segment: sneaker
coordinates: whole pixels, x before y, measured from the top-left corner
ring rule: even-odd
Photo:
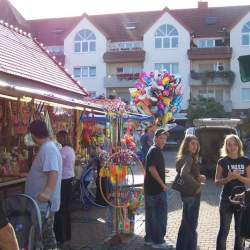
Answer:
[[[147,246],[151,246],[153,243],[154,242],[148,241],[144,241],[144,245]]]
[[[168,250],[173,249],[173,245],[170,245],[165,242],[161,244],[154,244],[153,243],[152,248],[157,249],[170,249]]]

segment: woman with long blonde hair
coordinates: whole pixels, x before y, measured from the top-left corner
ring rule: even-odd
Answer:
[[[219,232],[217,237],[217,241],[216,250],[226,250],[226,244],[227,238],[230,228],[232,217],[234,214],[235,226],[235,235],[234,250],[244,250],[244,241],[240,235],[240,210],[231,203],[230,202],[229,198],[232,194],[234,189],[237,188],[244,189],[245,185],[250,185],[250,159],[244,156],[242,143],[240,139],[237,135],[231,134],[225,137],[223,145],[221,149],[221,154],[222,158],[219,159],[216,167],[215,184],[219,186],[223,186],[220,199],[220,204],[219,208],[220,216],[220,227]]]
[[[181,193],[181,197],[183,205],[182,221],[179,229],[177,241],[176,250],[197,250],[197,235],[196,228],[197,230],[199,211],[200,205],[200,201],[201,183],[205,183],[206,177],[200,174],[198,163],[198,159],[199,155],[200,145],[196,136],[192,135],[187,135],[182,142],[179,149],[176,159],[176,169],[185,182],[185,180],[192,186],[192,190],[196,190],[192,195],[188,196]]]

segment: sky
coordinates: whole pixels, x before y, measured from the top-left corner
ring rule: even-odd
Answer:
[[[160,10],[167,6],[170,9],[196,8],[198,0],[9,0],[23,16],[27,19],[31,19],[50,18],[57,17],[78,16],[86,13],[90,15],[97,14],[115,13],[126,12],[146,11],[155,10]],[[209,7],[225,6],[242,5],[250,5],[250,0],[208,0]]]

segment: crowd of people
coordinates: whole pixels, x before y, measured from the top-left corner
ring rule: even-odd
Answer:
[[[242,143],[240,139],[237,135],[231,134],[225,137],[223,146],[221,149],[221,157],[218,161],[216,169],[215,184],[223,187],[222,189],[219,207],[220,217],[220,226],[216,243],[216,250],[226,250],[226,243],[233,214],[235,221],[235,237],[234,250],[244,250],[244,240],[240,232],[241,222],[241,210],[239,206],[232,203],[230,199],[236,188],[241,190],[240,198],[244,193],[245,185],[250,185],[250,159],[244,156]],[[164,239],[166,233],[167,223],[167,192],[168,188],[165,182],[165,166],[162,151],[169,134],[165,129],[157,129],[154,134],[153,144],[149,149],[146,155],[145,163],[146,171],[144,184],[145,200],[145,233],[144,244],[157,249],[172,249],[173,245]],[[191,135],[187,135],[183,140],[177,153],[176,162],[176,172],[183,178],[184,182],[194,190],[193,195],[187,195],[183,192],[180,193],[183,206],[181,223],[178,234],[176,246],[176,250],[197,250],[197,228],[199,217],[201,190],[201,184],[206,182],[206,177],[200,174],[200,169],[198,165],[198,161],[200,146],[197,136]]]
[[[30,125],[30,132],[34,142],[40,147],[33,161],[25,186],[25,193],[37,201],[42,216],[43,228],[43,242],[45,249],[56,249],[58,245],[70,240],[71,236],[70,206],[74,176],[75,154],[66,131],[59,131],[56,136],[61,149],[51,140],[45,122],[36,119]],[[145,169],[144,191],[145,195],[145,233],[144,244],[159,249],[170,249],[174,246],[165,240],[168,212],[167,205],[167,193],[168,187],[165,181],[165,162],[162,151],[170,133],[162,128],[155,130],[153,126],[148,126],[140,138],[142,153],[142,158]],[[236,187],[244,191],[245,185],[250,185],[250,160],[243,153],[242,143],[237,135],[230,134],[226,136],[221,152],[221,157],[216,165],[215,184],[222,187],[219,209],[220,217],[220,225],[216,245],[216,250],[225,250],[227,238],[233,215],[235,220],[235,237],[234,250],[244,250],[244,240],[240,233],[240,221],[241,212],[238,206],[230,202],[230,198]],[[195,190],[192,195],[180,193],[183,206],[182,219],[178,234],[176,248],[178,250],[197,250],[197,228],[199,217],[200,202],[202,186],[206,181],[206,177],[201,174],[198,162],[200,147],[198,138],[193,135],[186,135],[182,142],[176,155],[176,172]],[[0,249],[18,249],[18,245],[13,228],[4,214],[0,205]],[[49,218],[44,219],[49,205],[50,207]]]

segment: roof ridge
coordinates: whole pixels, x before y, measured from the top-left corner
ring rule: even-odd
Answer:
[[[0,20],[0,25],[1,25],[19,34],[20,35],[22,35],[28,38],[33,39],[31,33],[29,32],[27,32],[22,29],[19,29],[16,25],[16,28],[14,25],[10,24],[9,23],[4,21],[5,20]]]
[[[230,6],[214,6],[206,8],[205,10],[210,9],[217,9],[230,8],[249,7],[250,9],[250,5],[234,5]],[[184,9],[180,8],[182,9],[168,9],[171,11],[181,11],[188,10],[186,11],[191,10],[201,10],[198,8],[182,8]],[[204,10],[203,8],[202,10]]]

